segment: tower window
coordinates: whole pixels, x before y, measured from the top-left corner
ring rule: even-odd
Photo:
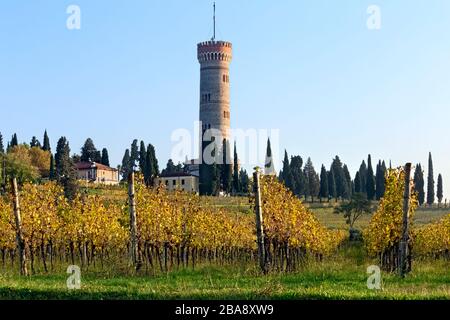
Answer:
[[[228,118],[226,119],[230,118],[230,113],[228,111],[224,111],[224,118]]]
[[[212,101],[211,100],[211,94],[208,94],[208,102]]]

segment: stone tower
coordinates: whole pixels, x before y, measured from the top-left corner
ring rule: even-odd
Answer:
[[[232,59],[232,43],[223,41],[215,41],[213,37],[213,40],[200,43],[197,46],[198,60],[200,64],[200,109],[199,118],[202,125],[202,132],[206,129],[215,129],[220,130],[223,139],[229,140],[230,118],[230,88],[229,65]]]

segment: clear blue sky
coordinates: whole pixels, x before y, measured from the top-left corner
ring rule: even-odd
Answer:
[[[374,161],[390,158],[395,166],[408,161],[426,164],[428,152],[433,152],[435,173],[443,173],[446,195],[450,196],[450,145],[449,141],[450,101],[450,0],[412,1],[363,0],[357,1],[313,0],[307,1],[217,0],[218,38],[233,42],[234,52],[231,73],[232,126],[242,128],[280,128],[280,148],[306,158],[310,155],[318,171],[323,162],[328,168],[332,159],[337,153],[354,174],[362,159],[371,153]],[[199,67],[196,57],[196,43],[211,38],[211,0],[174,1],[140,0],[129,1],[83,0],[62,1],[6,0],[0,4],[0,105],[2,117],[0,128],[6,141],[16,131],[20,141],[29,142],[34,134],[41,140],[44,129],[48,129],[53,149],[59,136],[66,135],[74,152],[78,152],[85,139],[91,136],[98,148],[108,147],[113,165],[119,164],[124,150],[135,137],[155,144],[162,167],[166,162],[173,146],[169,135],[177,128],[191,129],[198,117]],[[72,3],[81,7],[81,30],[69,31],[66,27],[66,9]],[[381,30],[371,31],[366,28],[367,8],[371,3],[381,7]]]

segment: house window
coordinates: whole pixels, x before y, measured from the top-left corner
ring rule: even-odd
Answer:
[[[167,185],[168,187],[169,182],[167,179],[165,182],[166,187]]]
[[[183,185],[185,185],[185,180],[183,178],[181,181],[182,186]]]
[[[173,186],[176,186],[176,180],[173,180],[173,184],[172,182]]]

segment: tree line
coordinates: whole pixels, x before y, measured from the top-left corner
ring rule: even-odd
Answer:
[[[278,178],[282,182],[297,196],[313,202],[318,199],[319,201],[335,199],[350,200],[354,194],[360,193],[365,195],[369,201],[375,200],[379,200],[384,196],[385,190],[385,179],[387,168],[386,164],[384,160],[379,160],[374,173],[372,163],[372,158],[369,153],[367,161],[363,160],[353,179],[352,179],[347,165],[342,162],[338,155],[334,157],[328,171],[323,163],[319,174],[316,172],[312,160],[308,157],[305,164],[301,156],[295,155],[289,157],[287,151],[285,151],[282,169],[279,173]],[[415,192],[417,192],[420,205],[426,204],[431,205],[435,203],[436,197],[439,207],[443,200],[443,179],[441,174],[438,175],[437,186],[437,191],[435,194],[435,185],[431,152],[429,155],[426,200],[425,197],[425,192],[424,171],[420,163],[417,163],[414,178]],[[393,169],[390,163],[389,168]]]

